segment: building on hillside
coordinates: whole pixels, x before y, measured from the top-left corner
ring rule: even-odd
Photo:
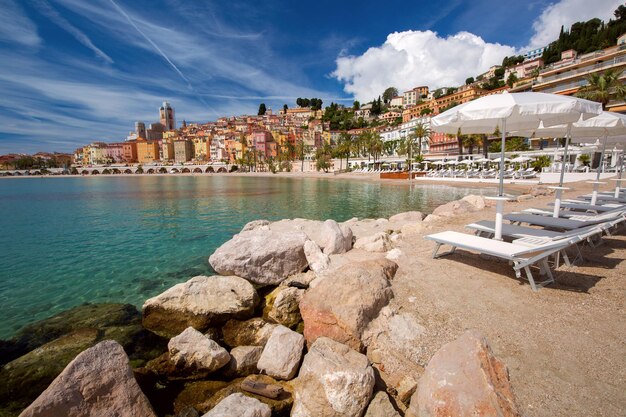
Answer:
[[[394,120],[399,117],[403,117],[401,112],[393,111],[389,111],[379,116],[380,119],[386,122],[390,122],[394,121]]]
[[[395,107],[402,108],[404,105],[404,96],[396,96],[391,99],[390,104],[391,107]]]
[[[137,161],[137,142],[135,141],[127,141],[123,143],[123,158],[125,162],[130,163],[136,163]]]
[[[359,118],[360,117],[364,118],[365,119],[369,119],[371,115],[372,104],[370,103],[366,103],[368,104],[361,105],[359,109],[355,111],[355,117]]]
[[[428,96],[429,90],[427,86],[419,86],[407,91],[403,92],[403,105],[406,107],[415,105],[424,98]]]
[[[430,115],[436,115],[453,105],[463,104],[481,96],[486,92],[475,85],[463,85],[452,93],[422,103],[404,110],[402,114],[403,122],[407,122],[412,119],[421,117],[425,115],[424,111],[430,111]]]
[[[485,72],[481,74],[476,77],[477,80],[487,80],[493,78],[497,69],[501,68],[501,65],[493,65]]]
[[[273,141],[272,135],[267,131],[254,131],[250,136],[250,142],[252,147],[257,151],[257,155],[263,159],[266,159],[271,156],[270,147],[269,143]]]
[[[192,143],[193,141],[194,155],[194,159],[198,161],[208,161],[210,154],[210,139],[203,135],[200,135],[193,138]]]
[[[174,141],[177,139],[171,138],[166,138],[160,141],[160,152],[159,157],[162,162],[168,161],[175,161],[175,154]]]
[[[159,160],[160,154],[160,150],[159,141],[153,141],[149,140],[145,141],[141,140],[136,142],[137,148],[137,159],[140,164],[149,164]]]
[[[163,137],[164,130],[164,126],[160,123],[152,123],[146,131],[146,140],[150,141],[161,140]]]
[[[538,74],[540,69],[544,67],[544,62],[542,58],[539,57],[532,60],[527,60],[521,63],[511,67],[506,68],[504,75],[505,82],[513,72],[519,81],[520,80],[533,76],[535,73]]]
[[[540,47],[542,48],[537,48],[529,51],[523,54],[525,60],[534,60],[534,59],[542,57],[543,53],[546,49],[546,47]]]
[[[108,143],[104,150],[103,154],[108,163],[116,163],[125,162],[124,155],[124,143],[122,142],[120,143]]]
[[[184,139],[174,140],[174,149],[175,157],[174,159],[176,163],[184,163],[189,161],[193,158],[194,154],[193,145],[191,141]]]
[[[459,153],[458,141],[456,136],[437,132],[432,132],[430,136],[430,148],[429,155],[448,155],[452,156],[460,154]]]
[[[622,83],[626,83],[626,45],[619,44],[602,50],[582,55],[577,55],[576,51],[571,50],[562,52],[561,60],[547,67],[541,71],[538,78],[532,87],[532,91],[538,92],[574,95],[579,89],[587,84],[586,78],[592,74],[602,73],[608,70],[613,70],[617,72]],[[620,112],[626,111],[626,102],[614,99],[608,103],[607,110]]]
[[[146,127],[144,122],[138,121],[136,122],[135,123],[135,131],[137,138],[142,139],[147,139],[146,134]]]
[[[163,127],[165,131],[172,130],[176,128],[174,110],[167,101],[164,101],[162,105],[159,110],[160,123]]]
[[[106,156],[106,152],[107,144],[103,142],[94,142],[85,147],[84,148],[85,156],[87,160],[87,164],[92,165],[106,164],[110,162]]]

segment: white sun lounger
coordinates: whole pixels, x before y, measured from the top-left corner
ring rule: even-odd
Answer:
[[[626,205],[614,204],[597,205],[592,205],[588,202],[584,202],[575,200],[567,200],[561,203],[561,208],[567,209],[573,211],[589,211],[598,213],[603,212],[611,211],[617,208],[623,207],[626,208]],[[554,206],[554,203],[548,203],[548,206]]]
[[[615,220],[619,223],[624,220],[624,211],[605,213],[593,216],[572,216],[567,219],[533,214],[521,213],[513,213],[503,216],[503,218],[513,223],[524,223],[563,230],[570,230],[577,229],[606,222],[611,222]]]
[[[549,256],[559,252],[575,243],[576,239],[562,239],[548,242],[538,245],[529,246],[523,243],[524,239],[520,239],[510,243],[452,231],[447,231],[426,236],[424,237],[437,243],[433,252],[433,258],[454,253],[457,248],[473,251],[503,259],[512,263],[516,277],[521,279],[521,271],[524,270],[532,290],[537,291],[539,287],[555,282],[547,261]],[[529,267],[537,263],[541,270],[548,277],[544,281],[536,282]],[[441,245],[449,245],[453,248],[449,252],[438,254]]]

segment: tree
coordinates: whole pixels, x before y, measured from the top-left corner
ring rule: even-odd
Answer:
[[[511,89],[518,80],[518,78],[515,72],[511,72],[508,77],[506,81],[506,83]]]
[[[331,166],[332,150],[331,146],[329,144],[325,144],[318,148],[315,153],[316,164],[316,168],[318,171],[323,170],[324,172],[328,172]]]
[[[578,156],[578,160],[584,165],[582,166],[589,166],[589,165],[591,161],[591,157],[587,154],[582,154]]]
[[[309,152],[309,148],[304,142],[304,138],[300,137],[297,142],[295,148],[295,152],[298,158],[301,162],[301,170],[303,173],[304,169],[304,162],[306,154]]]
[[[463,137],[462,145],[468,148],[468,154],[473,154],[474,147],[479,145],[483,142],[482,141],[481,135],[468,135]]]
[[[266,107],[265,103],[261,103],[259,107],[258,114],[259,115],[264,115],[266,112]]]
[[[520,137],[512,137],[506,139],[505,152],[524,151],[529,150],[529,147],[524,138]],[[489,146],[489,151],[493,153],[501,151],[501,140],[497,140],[492,142]]]
[[[535,171],[542,171],[543,168],[549,167],[551,163],[551,159],[550,156],[546,155],[537,156],[535,160],[531,162],[531,166],[533,167]]]
[[[397,96],[398,96],[398,92],[397,88],[393,87],[388,87],[383,93],[382,97],[385,104],[386,104],[390,103],[393,98]]]
[[[425,108],[420,111],[420,115],[427,115],[432,113],[434,111],[430,108]]]
[[[612,97],[621,100],[626,99],[626,86],[619,79],[621,71],[617,72],[613,68],[602,73],[593,73],[586,77],[587,85],[580,88],[576,95],[578,97],[598,102],[602,104],[604,110]]]
[[[303,107],[303,99],[299,97],[298,99],[297,97],[296,103],[298,107]]]
[[[346,132],[341,132],[336,148],[337,155],[340,159],[344,157],[346,158],[346,166],[349,167],[349,158],[353,147],[352,140],[352,136]]]
[[[417,150],[417,155],[421,155],[421,143],[424,138],[430,139],[431,131],[429,127],[422,123],[418,123],[414,128],[412,134],[417,141],[417,145],[416,152]]]
[[[283,110],[286,115],[288,109],[288,105],[286,104],[283,105]]]
[[[465,80],[465,84],[468,85],[473,84],[475,81],[474,77],[469,77]]]
[[[358,101],[354,101],[353,104],[353,110],[355,110],[355,111],[360,109],[360,102]]]

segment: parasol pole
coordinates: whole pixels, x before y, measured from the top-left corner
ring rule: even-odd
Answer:
[[[623,170],[624,160],[624,153],[622,152],[618,160],[619,160],[619,174],[618,178],[616,182],[615,194],[614,195],[615,198],[619,198],[620,190],[621,183]]]
[[[565,172],[565,168],[567,155],[571,132],[571,128],[572,124],[570,122],[567,127],[566,138],[562,162],[559,185],[558,187],[551,187],[556,190],[555,202],[554,206],[553,217],[558,218],[560,213],[561,199],[562,192],[565,188],[563,186]]]
[[[501,149],[500,168],[499,189],[497,197],[493,198],[496,202],[496,215],[495,224],[494,239],[498,240],[502,240],[502,229],[504,205],[506,199],[504,196],[503,188],[504,186],[504,156],[505,152],[506,130],[506,120],[504,117],[502,120],[502,138]]]
[[[598,189],[600,184],[600,177],[603,170],[605,153],[607,141],[608,133],[605,132],[605,135],[602,149],[601,154],[599,165],[597,169],[596,181],[593,184],[593,189],[591,201],[590,205],[595,205],[597,201]]]

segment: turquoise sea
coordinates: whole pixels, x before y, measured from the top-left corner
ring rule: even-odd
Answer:
[[[211,273],[207,257],[249,221],[256,219],[276,220],[286,218],[334,219],[341,222],[353,217],[366,218],[388,217],[396,213],[411,210],[431,211],[436,206],[469,194],[493,193],[493,190],[451,187],[435,185],[403,185],[306,178],[215,176],[174,176],[31,178],[0,180],[0,338],[8,338],[24,325],[86,302],[127,302],[141,307],[144,300],[196,275]]]

